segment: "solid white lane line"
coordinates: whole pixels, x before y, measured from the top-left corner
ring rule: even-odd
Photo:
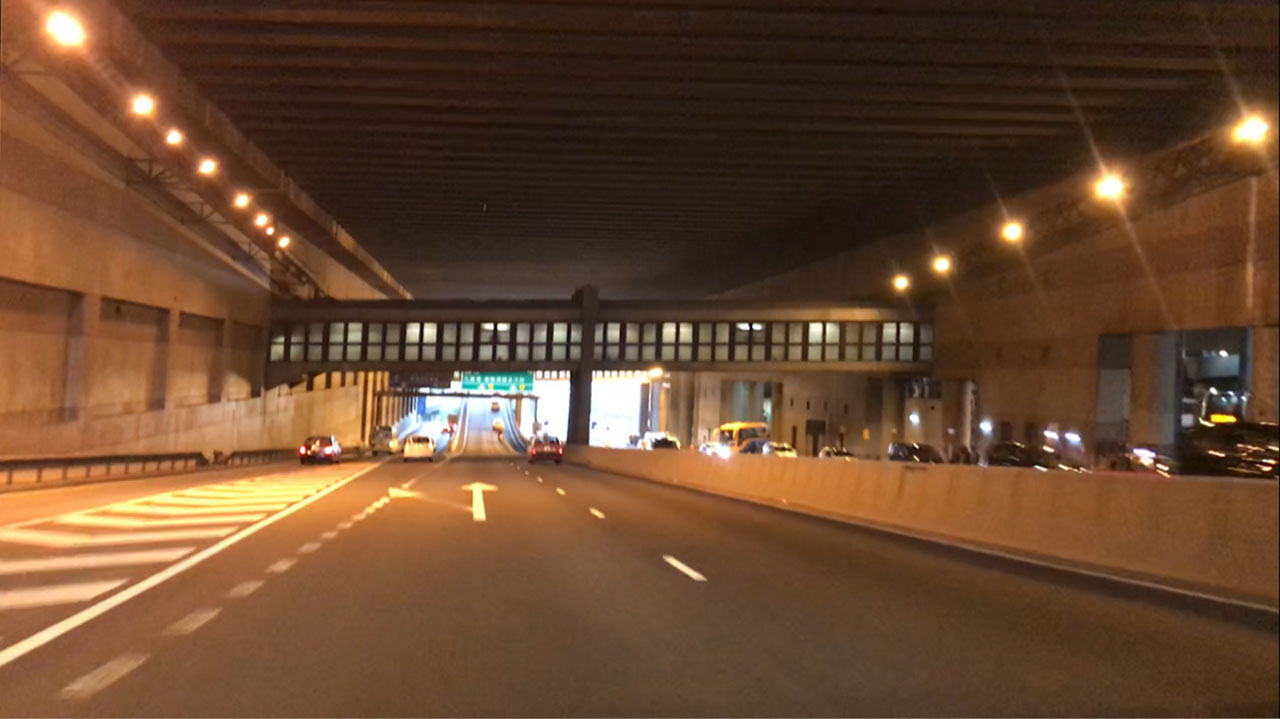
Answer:
[[[114,528],[127,528],[146,527],[151,528],[219,524],[241,524],[250,523],[264,517],[266,513],[254,513],[250,514],[227,514],[197,517],[167,518],[148,518],[102,515],[98,514],[68,515],[54,521],[58,524],[80,526]]]
[[[266,583],[262,580],[253,579],[244,581],[238,584],[228,591],[227,596],[230,598],[244,598],[251,594]]]
[[[170,562],[175,561],[195,550],[195,547],[188,546],[178,548],[95,554],[72,556],[0,561],[0,575],[96,568]]]
[[[114,579],[104,581],[71,583],[31,587],[0,591],[0,611],[82,602],[90,600],[125,583],[127,579]]]
[[[288,557],[281,559],[269,566],[266,570],[268,573],[279,574],[286,572],[295,565],[297,561],[296,558]]]
[[[319,535],[325,540],[332,540],[338,536],[338,531],[334,530],[329,530]]]
[[[0,667],[4,666],[181,573],[237,543],[334,492],[367,473],[380,467],[382,463],[374,463],[330,485],[325,489],[218,542],[150,576],[63,620],[0,650]]]
[[[0,530],[0,542],[7,542],[37,546],[58,548],[149,543],[223,537],[236,531],[236,526],[201,529],[175,530],[165,530],[146,532],[124,532],[101,534],[84,534],[46,530],[37,530],[24,528]]]
[[[319,549],[322,545],[322,542],[311,542],[305,543],[299,547],[297,551],[300,553],[312,553]]]
[[[706,577],[697,571],[670,555],[663,555],[664,561],[696,582],[707,582]]]
[[[564,489],[557,487],[555,491],[558,495],[562,496],[566,496],[566,493]]]
[[[60,695],[63,699],[72,700],[82,700],[88,698],[124,677],[146,661],[149,655],[129,653],[121,655],[111,660],[105,664],[73,681],[61,690]]]
[[[589,513],[595,517],[599,519],[605,519],[605,514],[601,511],[593,507],[589,509]]]
[[[216,617],[220,612],[221,608],[202,608],[194,611],[170,625],[162,632],[166,636],[183,636],[192,634],[202,626]]]

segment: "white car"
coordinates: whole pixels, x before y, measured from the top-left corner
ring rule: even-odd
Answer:
[[[782,458],[797,458],[797,452],[792,446],[784,442],[771,441],[764,444],[760,454]]]
[[[407,438],[404,443],[403,454],[404,461],[408,461],[420,459],[433,460],[435,450],[434,439],[428,436],[420,435],[415,435]]]

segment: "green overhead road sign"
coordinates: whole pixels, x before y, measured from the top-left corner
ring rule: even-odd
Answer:
[[[461,379],[461,390],[482,390],[508,392],[516,392],[531,391],[533,387],[533,372],[463,372]]]

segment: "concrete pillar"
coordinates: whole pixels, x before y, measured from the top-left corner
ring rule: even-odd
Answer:
[[[1167,451],[1173,449],[1178,425],[1177,404],[1178,333],[1174,332],[1137,334],[1133,337],[1130,415],[1130,442],[1136,446],[1157,447]]]
[[[89,365],[93,360],[93,345],[98,336],[98,326],[102,317],[102,295],[79,295],[71,312],[70,333],[67,337],[67,368],[62,383],[62,404],[67,420],[79,419],[89,403]]]
[[[169,409],[176,407],[180,398],[175,395],[177,367],[176,346],[179,335],[180,311],[176,308],[170,308],[164,312],[163,323],[156,350],[153,381],[151,387],[149,402],[149,407]]]
[[[574,298],[580,309],[581,338],[580,355],[577,366],[570,374],[570,390],[567,444],[589,445],[590,437],[591,385],[594,366],[594,339],[596,322],[599,311],[598,291],[593,286],[584,286],[575,293]]]
[[[1280,405],[1280,384],[1277,380],[1277,365],[1280,360],[1280,327],[1252,327],[1249,387],[1250,398],[1247,410],[1247,418],[1251,421],[1276,422]]]
[[[231,364],[233,328],[233,321],[229,318],[224,318],[220,324],[219,348],[209,374],[208,393],[208,402],[213,403],[223,402],[227,399],[226,394],[227,381]]]
[[[642,382],[639,387],[638,414],[638,425],[637,430],[639,434],[643,434],[651,430],[651,402],[652,382]]]
[[[650,383],[653,400],[653,407],[652,412],[654,431],[669,431],[670,427],[669,409],[670,405],[670,383],[665,379],[661,379],[654,383]]]
[[[749,421],[763,421],[763,407],[765,382],[757,381],[747,382],[746,407],[746,413],[745,418]]]
[[[886,454],[888,444],[903,440],[905,387],[902,380],[894,378],[887,378],[883,383],[881,422],[881,446],[877,448],[881,455]]]

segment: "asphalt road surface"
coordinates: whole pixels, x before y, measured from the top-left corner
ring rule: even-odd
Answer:
[[[572,467],[528,464],[472,433],[462,450],[479,449],[483,456],[425,464],[351,462],[332,467],[277,467],[248,476],[212,473],[156,496],[141,487],[123,499],[121,485],[77,487],[78,503],[59,498],[54,513],[0,528],[0,716],[335,716],[1276,715],[1277,707],[1277,633],[1147,597],[1117,594],[1014,565],[800,515]],[[119,523],[120,518],[204,521],[163,525]],[[132,563],[102,557],[153,551]],[[73,602],[67,585],[88,596]]]

